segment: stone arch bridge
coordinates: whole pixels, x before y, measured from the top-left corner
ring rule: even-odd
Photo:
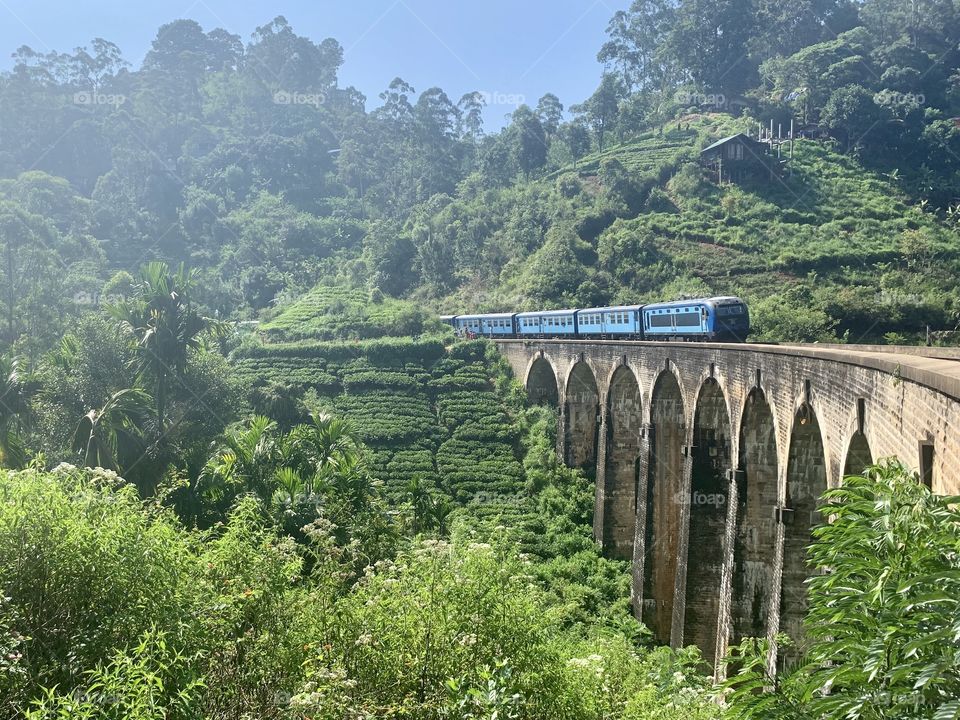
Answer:
[[[960,352],[927,348],[805,345],[796,346],[683,343],[501,340],[496,343],[533,400],[559,408],[558,451],[568,464],[596,475],[594,534],[609,555],[632,561],[634,611],[663,643],[675,646],[697,644],[711,665],[743,637],[788,634],[802,642],[802,618],[805,612],[805,548],[811,541],[811,527],[818,522],[817,497],[878,457],[897,456],[937,493],[960,495]]]

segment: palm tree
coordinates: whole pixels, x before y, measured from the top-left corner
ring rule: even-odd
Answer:
[[[346,420],[326,415],[315,415],[312,423],[297,425],[285,438],[281,461],[284,465],[296,467],[302,476],[307,478],[308,491],[326,494],[331,491],[351,509],[360,509],[370,494],[369,478],[361,450],[361,443],[352,425]]]
[[[0,360],[0,467],[23,468],[27,461],[27,454],[21,435],[30,411],[30,398],[36,389],[36,384],[27,378],[21,370],[17,360],[3,356]]]
[[[290,448],[302,454],[301,461],[312,465],[315,471],[319,471],[323,466],[345,464],[358,458],[361,443],[353,426],[345,419],[320,414],[312,416],[312,422],[296,426],[289,434]]]
[[[275,433],[277,424],[263,416],[253,416],[245,428],[226,434],[220,447],[207,462],[198,479],[199,492],[215,503],[229,503],[239,492],[252,491],[262,498],[268,499],[273,491],[273,476],[279,461],[280,451]]]
[[[196,272],[187,272],[182,264],[175,274],[171,274],[169,266],[162,262],[151,262],[141,268],[134,297],[109,307],[110,311],[136,340],[138,353],[137,374],[139,379],[151,382],[153,387],[158,435],[164,434],[168,398],[173,381],[184,376],[190,351],[200,347],[204,332],[222,333],[226,327],[223,323],[200,316],[191,301],[190,294],[196,279]]]
[[[100,409],[92,409],[80,419],[73,437],[73,451],[83,454],[83,464],[88,467],[99,467],[121,471],[120,460],[121,450],[139,446],[142,438],[142,429],[148,417],[148,408],[151,402],[149,395],[140,389],[125,389],[113,394]]]

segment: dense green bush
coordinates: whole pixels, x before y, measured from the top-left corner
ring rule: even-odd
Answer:
[[[291,540],[280,540],[250,502],[240,506],[224,527],[204,534],[184,530],[169,512],[143,506],[133,489],[108,472],[63,468],[49,475],[30,470],[5,474],[0,483],[0,581],[6,599],[0,609],[0,624],[12,639],[0,676],[0,712],[6,717],[21,717],[34,701],[43,701],[34,718],[100,717],[157,717],[163,708],[169,718],[226,717],[249,713],[262,717],[278,717],[272,692],[299,676],[311,630],[302,617],[309,605],[298,585],[301,560]]]
[[[960,710],[960,639],[960,517],[955,498],[934,496],[914,475],[896,462],[887,461],[867,469],[863,476],[847,477],[839,488],[826,492],[822,513],[832,520],[816,528],[809,558],[814,574],[810,581],[805,624],[807,653],[801,664],[774,681],[764,673],[766,644],[748,641],[739,650],[740,673],[731,679],[731,717],[796,720],[814,717],[913,720],[955,717]],[[775,692],[758,692],[763,688],[775,688]]]
[[[108,473],[63,469],[51,474],[28,471],[3,476],[0,510],[0,578],[5,598],[0,614],[5,639],[1,715],[42,720],[83,718],[195,720],[201,718],[278,718],[416,717],[420,718],[525,717],[531,720],[714,717],[703,682],[695,673],[696,655],[641,651],[617,635],[587,636],[564,630],[563,611],[535,581],[535,567],[508,544],[485,545],[459,533],[452,542],[425,541],[369,568],[356,585],[343,585],[343,555],[333,528],[315,523],[302,546],[278,537],[253,499],[242,500],[224,525],[206,533],[184,529],[168,512],[143,505],[131,490]]]

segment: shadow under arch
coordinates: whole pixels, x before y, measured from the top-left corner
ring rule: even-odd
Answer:
[[[634,537],[638,496],[642,422],[642,400],[640,387],[635,375],[628,366],[622,365],[616,369],[610,382],[607,398],[607,416],[606,433],[603,439],[606,448],[604,473],[603,546],[610,556],[630,561],[633,556]]]
[[[549,361],[542,357],[538,357],[532,364],[528,372],[526,386],[528,399],[531,404],[540,405],[546,405],[556,408],[559,404],[559,393],[557,377],[553,367]]]
[[[737,644],[747,637],[767,637],[774,573],[777,526],[773,511],[778,501],[779,464],[775,420],[769,403],[762,389],[754,388],[750,393],[745,404],[740,431],[738,469],[736,476],[737,504],[733,562],[730,646]]]
[[[642,620],[652,631],[656,640],[664,645],[670,642],[680,539],[681,512],[684,489],[684,465],[683,448],[686,441],[686,416],[681,389],[675,375],[665,370],[657,378],[651,396],[650,455],[645,507]]]
[[[697,644],[710,668],[714,665],[720,608],[720,593],[723,564],[723,552],[727,513],[727,474],[731,466],[731,427],[725,395],[716,379],[706,378],[698,395],[694,418],[693,444],[691,448],[691,493],[683,500],[689,503],[689,530],[683,640],[684,644]]]
[[[598,387],[593,370],[585,361],[581,360],[574,365],[567,380],[565,396],[565,423],[567,463],[571,467],[583,469],[590,477],[595,477],[600,408]]]
[[[873,464],[872,453],[867,439],[863,432],[857,430],[852,436],[848,446],[843,473],[844,476],[859,475],[863,473],[864,469]]]
[[[802,624],[807,607],[807,593],[806,580],[811,573],[807,565],[807,548],[813,541],[812,528],[822,520],[818,510],[821,496],[827,489],[827,472],[823,439],[818,418],[811,404],[805,401],[795,413],[789,448],[787,471],[786,502],[783,510],[784,534],[783,565],[780,606],[780,630],[794,640],[796,647],[778,657],[780,668],[784,667],[803,654],[805,637]]]

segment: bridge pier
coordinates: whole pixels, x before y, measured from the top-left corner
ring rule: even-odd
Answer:
[[[631,369],[621,364],[614,373],[602,405],[597,470],[597,497],[594,526],[595,537],[613,558],[632,560],[640,478],[641,430],[643,423],[640,387]]]
[[[637,496],[634,511],[634,535],[632,555],[632,582],[631,591],[634,616],[641,621],[643,617],[645,550],[648,487],[650,480],[650,440],[653,428],[648,424],[644,424],[640,429],[639,435],[638,458],[638,477]]]

